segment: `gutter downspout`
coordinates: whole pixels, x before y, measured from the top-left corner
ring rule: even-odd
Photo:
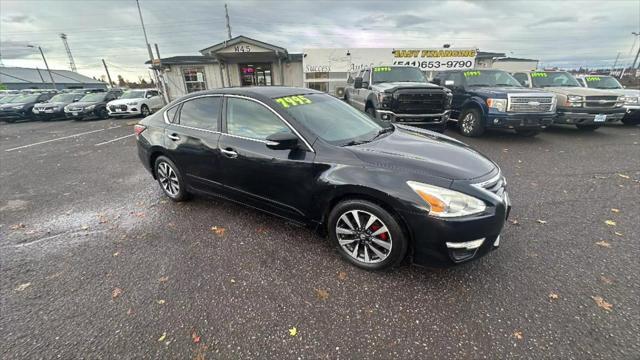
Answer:
[[[280,85],[282,86],[286,85],[284,83],[284,73],[282,63],[282,59],[280,55],[279,51],[276,50],[276,54],[278,58],[278,63],[280,71]]]

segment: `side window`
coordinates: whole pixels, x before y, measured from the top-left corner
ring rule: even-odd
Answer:
[[[177,121],[176,114],[180,106],[178,105],[179,106],[175,106],[166,111],[166,116],[167,120],[171,123],[176,123]]]
[[[152,90],[147,92],[147,96],[153,96],[151,97],[158,96],[158,91]]]
[[[451,80],[454,82],[453,85],[455,87],[460,87],[464,86],[464,77],[462,72],[454,72],[447,75],[447,80]]]
[[[369,83],[370,81],[370,70],[365,70],[363,73],[362,78],[363,80],[361,81]]]
[[[587,87],[585,82],[583,78],[576,78],[576,79],[581,86],[583,87]]]
[[[512,75],[514,76],[514,77],[521,85],[529,87],[528,86],[528,77],[526,74],[522,73],[516,73]]]
[[[179,124],[182,125],[200,129],[216,131],[218,130],[218,120],[221,101],[221,96],[214,97],[208,96],[187,101],[183,103],[180,112]]]
[[[231,97],[227,99],[227,112],[226,121],[228,134],[245,137],[253,139],[264,140],[269,136],[275,133],[282,132],[290,132],[290,129],[270,110],[258,103],[248,100]]]

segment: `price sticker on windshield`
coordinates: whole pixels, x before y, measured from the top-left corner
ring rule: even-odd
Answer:
[[[390,72],[392,70],[391,67],[374,67],[373,70],[373,72]]]
[[[601,78],[597,76],[589,76],[585,77],[585,79],[587,82],[596,82],[601,80]]]
[[[290,96],[278,98],[275,99],[275,101],[285,108],[288,108],[292,106],[297,106],[301,105],[310,104],[312,103],[312,101],[304,96],[300,95],[296,95],[298,96]]]
[[[481,72],[479,71],[465,71],[464,74],[465,77],[471,77],[480,76],[481,74]]]
[[[548,76],[546,72],[535,72],[531,73],[531,75],[532,78],[537,77],[546,77]]]

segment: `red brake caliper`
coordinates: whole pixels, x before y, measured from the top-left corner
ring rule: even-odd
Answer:
[[[378,235],[376,236],[379,238],[383,240],[388,241],[388,236],[387,232],[385,232]],[[370,229],[372,233],[376,231],[382,227],[378,225],[375,225],[375,224],[370,226]]]

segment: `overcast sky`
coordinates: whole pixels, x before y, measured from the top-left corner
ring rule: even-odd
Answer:
[[[243,35],[287,48],[289,52],[301,52],[305,48],[328,47],[439,47],[446,42],[455,47],[477,47],[482,51],[504,52],[511,56],[539,59],[543,64],[567,67],[592,66],[611,66],[619,51],[622,64],[631,62],[639,45],[630,32],[640,32],[640,0],[566,1],[399,1],[376,2],[372,1],[236,1],[228,0],[233,36]],[[0,0],[0,55],[5,66],[44,67],[40,55],[26,44],[41,45],[51,68],[69,69],[68,61],[59,33],[65,32],[79,72],[98,77],[104,74],[101,58],[108,63],[113,78],[117,73],[133,81],[141,75],[148,76],[144,63],[148,58],[135,0],[48,0]],[[197,55],[199,50],[226,39],[224,1],[140,0],[150,44],[158,43],[162,57],[177,55]]]

